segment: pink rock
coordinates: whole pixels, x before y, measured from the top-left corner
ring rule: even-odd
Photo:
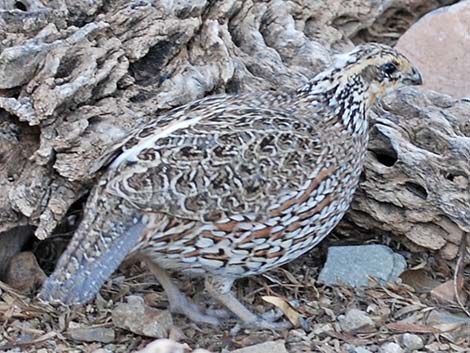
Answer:
[[[396,48],[406,55],[420,70],[423,75],[424,87],[433,90],[448,94],[456,98],[470,97],[470,82],[469,78],[470,66],[470,1],[464,1],[454,5],[442,8],[427,14],[409,29],[398,41]]]

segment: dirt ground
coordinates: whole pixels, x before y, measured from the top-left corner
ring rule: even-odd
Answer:
[[[288,352],[356,352],[356,348],[361,347],[373,352],[387,352],[383,345],[392,342],[402,344],[404,333],[416,334],[422,338],[423,346],[418,352],[470,352],[470,320],[457,303],[439,304],[430,290],[438,284],[453,277],[453,269],[429,253],[415,254],[400,248],[398,243],[380,237],[367,241],[371,243],[387,243],[407,259],[409,269],[402,275],[403,283],[384,286],[375,285],[366,289],[355,289],[344,286],[326,286],[315,282],[324,261],[328,245],[356,243],[358,239],[338,239],[332,236],[319,247],[296,261],[258,277],[239,280],[235,286],[236,294],[256,312],[262,313],[273,309],[273,305],[262,300],[262,296],[273,296],[290,303],[291,307],[301,318],[302,327],[279,332],[234,329],[236,322],[230,320],[224,327],[218,328],[195,324],[183,317],[175,315],[173,325],[168,332],[168,336],[176,341],[187,344],[188,349],[204,348],[212,352],[229,351],[267,341],[283,340]],[[35,300],[32,294],[27,296],[21,295],[0,283],[0,315],[3,333],[0,339],[0,352],[36,352],[40,353],[57,352],[135,352],[156,338],[142,336],[117,327],[113,324],[112,313],[118,302],[124,302],[129,295],[143,296],[145,304],[160,310],[167,309],[166,298],[161,288],[147,269],[137,262],[129,262],[121,267],[106,284],[97,299],[89,304],[68,309],[51,307]],[[363,310],[374,324],[345,333],[339,323],[342,315],[354,308]],[[78,327],[90,329],[106,330],[114,335],[109,343],[85,342],[72,338],[68,327]],[[197,302],[213,304],[204,294],[201,280],[180,278],[179,286]],[[470,292],[468,286],[459,289],[459,298],[466,298]],[[469,273],[462,273],[467,279]]]

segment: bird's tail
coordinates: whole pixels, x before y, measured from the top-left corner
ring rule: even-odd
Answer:
[[[87,203],[83,219],[67,248],[59,260],[55,270],[45,282],[39,295],[40,299],[50,302],[58,302],[64,304],[79,304],[84,303],[93,298],[104,283],[136,245],[143,232],[144,228],[140,214],[135,210],[126,206],[122,200],[114,197],[101,198],[97,187],[93,192]]]

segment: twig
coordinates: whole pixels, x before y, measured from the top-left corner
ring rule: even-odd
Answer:
[[[57,333],[52,331],[45,334],[33,340],[23,342],[17,341],[12,341],[2,346],[0,346],[0,352],[7,350],[13,349],[17,347],[25,347],[27,346],[40,344],[45,342],[58,336],[58,334]]]

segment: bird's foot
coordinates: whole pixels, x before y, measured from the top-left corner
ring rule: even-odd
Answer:
[[[263,313],[260,317],[265,320],[268,321],[273,322],[277,321],[283,317],[284,315],[284,314],[280,309],[276,308],[274,308]]]
[[[183,315],[187,317],[191,320],[198,323],[204,323],[209,324],[214,326],[218,326],[222,323],[219,318],[223,318],[223,316],[218,316],[224,314],[215,310],[205,313],[200,309],[198,305],[192,302],[184,296],[173,296],[170,302],[170,312]],[[225,314],[227,312],[224,310]]]
[[[217,309],[209,308],[205,311],[207,315],[212,316],[219,319],[224,320],[228,319],[233,318],[235,317],[233,313],[225,309]]]
[[[276,331],[289,329],[294,326],[289,322],[284,320],[279,320],[281,315],[275,315],[271,312],[267,312],[259,316],[257,316],[251,321],[246,321],[238,322],[235,326],[230,329],[230,334],[233,336],[237,336],[242,329],[259,330],[272,330]]]
[[[268,320],[260,316],[261,317],[257,317],[254,321],[243,322],[241,325],[245,328],[252,329],[260,329],[279,330],[283,330],[292,328],[294,326],[289,322],[284,320],[278,321],[274,321]]]
[[[216,326],[220,326],[220,320],[215,316],[209,314],[203,313],[197,305],[191,301],[174,285],[164,269],[160,268],[157,264],[147,259],[147,265],[152,272],[157,278],[164,289],[168,299],[170,312],[184,315],[193,321],[199,323],[204,323]]]
[[[255,315],[252,321],[247,321],[240,323],[241,327],[249,329],[259,329],[282,330],[292,328],[293,325],[289,322],[284,320],[280,320],[284,315],[281,310],[277,309],[273,309],[266,312],[260,315]]]
[[[211,296],[220,302],[240,319],[243,321],[237,326],[246,328],[259,329],[284,330],[292,327],[292,324],[286,321],[276,321],[280,318],[279,313],[273,311],[261,316],[254,314],[237,299],[230,290],[231,281],[224,278],[216,277],[206,277],[205,284],[206,289]]]

